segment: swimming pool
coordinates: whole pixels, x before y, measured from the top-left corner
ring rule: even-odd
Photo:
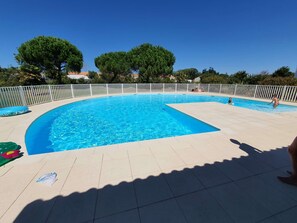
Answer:
[[[80,101],[59,107],[46,113],[33,122],[28,129],[25,138],[28,154],[35,154],[91,147],[121,143],[168,137],[200,133],[218,131],[219,129],[198,120],[167,106],[166,104],[197,102],[212,102],[227,103],[228,97],[208,96],[203,96],[184,94],[144,94],[140,95],[112,96]],[[276,109],[264,102],[234,98],[233,101],[236,106],[244,107],[262,111],[288,111],[293,110],[297,111],[297,107],[281,105]]]

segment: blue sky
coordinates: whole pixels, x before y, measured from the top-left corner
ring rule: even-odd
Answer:
[[[122,1],[108,0],[10,0],[0,2],[1,11],[0,16],[0,67],[17,66],[13,55],[17,53],[17,48],[24,42],[41,35],[59,37],[67,40],[76,46],[83,53],[85,66],[82,70],[97,70],[94,64],[94,58],[106,52],[121,51],[126,51],[143,43],[149,43],[162,46],[174,53],[176,60],[174,70],[194,67],[201,71],[205,68],[212,67],[219,72],[231,74],[244,69],[249,73],[254,74],[263,71],[272,72],[282,66],[289,66],[294,73],[297,67],[297,0],[251,0],[247,1],[235,0],[184,0],[180,1],[170,0],[128,0]]]

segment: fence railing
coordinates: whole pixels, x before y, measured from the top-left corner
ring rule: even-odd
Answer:
[[[283,101],[292,102],[297,102],[297,86],[278,86],[256,85],[243,85],[221,84],[196,84],[188,83],[190,84],[168,83],[139,83],[135,84],[87,84],[65,85],[42,85],[30,86],[4,87],[0,88],[0,107],[16,106],[21,105],[25,105],[29,106],[39,104],[66,99],[87,96],[118,94],[145,93],[170,93],[189,92],[196,88],[203,92],[207,92],[237,96],[241,96],[264,99],[271,99],[274,94]]]

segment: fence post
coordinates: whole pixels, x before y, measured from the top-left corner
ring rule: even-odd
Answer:
[[[48,85],[49,92],[51,101],[53,101],[52,90],[51,92],[51,87],[52,86]]]
[[[175,94],[177,91],[177,82],[175,85]]]
[[[220,87],[219,92],[221,94],[222,83],[221,85],[220,83]]]
[[[187,85],[186,92],[188,92],[189,86],[188,82]]]
[[[109,94],[108,85],[107,83],[106,86],[107,96]]]
[[[151,87],[151,82],[150,84],[150,94],[152,90]]]
[[[235,84],[234,95],[236,95],[237,85],[238,84]]]
[[[136,82],[136,93],[138,93],[138,86]]]
[[[287,86],[284,86],[283,91],[281,97],[282,102],[283,101],[286,90]]]
[[[23,106],[24,106],[28,105],[26,103],[24,92],[22,86],[19,86],[19,89],[22,102]]]
[[[210,89],[210,84],[208,84],[208,93]]]
[[[90,88],[90,96],[93,96],[92,87],[91,83],[89,86]]]
[[[163,94],[165,91],[165,83],[163,83]]]
[[[124,91],[123,84],[121,84],[122,92],[123,95]]]
[[[257,84],[255,90],[254,95],[254,99],[256,96],[258,86]]]
[[[74,98],[74,94],[73,85],[71,83],[71,88],[72,98]]]
[[[4,102],[4,97],[2,93],[2,89],[0,87],[0,100],[1,98],[0,103],[0,107],[5,107]]]

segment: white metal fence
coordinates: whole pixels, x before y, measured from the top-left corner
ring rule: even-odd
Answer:
[[[297,86],[279,86],[257,85],[242,85],[220,84],[199,84],[151,83],[146,84],[144,83],[138,83],[136,84],[87,84],[65,85],[43,85],[29,86],[7,87],[0,88],[0,107],[16,106],[21,105],[28,105],[28,106],[66,99],[87,96],[138,93],[170,93],[189,92],[196,88],[203,92],[217,93],[237,96],[241,96],[265,99],[270,99],[275,93],[281,101],[293,102],[297,102]]]

